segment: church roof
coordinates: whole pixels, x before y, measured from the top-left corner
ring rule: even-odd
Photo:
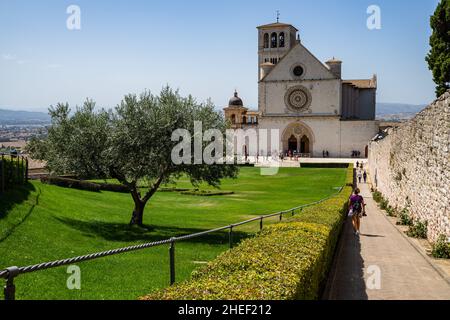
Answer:
[[[338,59],[337,60],[334,56],[333,58],[325,62],[328,63],[342,63],[342,61]]]
[[[344,79],[343,84],[349,84],[354,86],[360,89],[373,89],[377,88],[376,80],[375,82],[374,79],[358,79],[356,80],[345,80]]]
[[[238,97],[238,94],[236,90],[234,94],[234,95],[229,101],[229,106],[236,106],[243,107],[243,103],[242,99]]]
[[[279,22],[275,22],[277,23],[274,23],[263,25],[257,27],[258,29],[273,28],[280,28],[291,27],[298,31],[295,27],[289,24]]]

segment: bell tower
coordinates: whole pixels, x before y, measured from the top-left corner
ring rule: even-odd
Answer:
[[[294,47],[298,40],[296,38],[298,30],[292,25],[279,22],[277,17],[277,22],[275,23],[264,25],[257,27],[258,31],[258,79],[261,80],[271,69],[275,65],[281,60],[292,47]]]

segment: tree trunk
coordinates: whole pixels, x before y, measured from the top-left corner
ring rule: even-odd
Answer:
[[[155,183],[146,194],[142,199],[141,195],[134,183],[130,188],[131,194],[134,201],[135,206],[130,223],[130,225],[134,225],[143,226],[143,216],[145,205],[158,189],[160,185],[163,180],[162,176],[157,179]]]
[[[134,201],[134,208],[130,222],[130,225],[135,225],[142,226],[143,224],[143,215],[146,202],[146,201],[141,200],[140,195],[136,188],[133,188],[131,191],[132,197]]]
[[[135,206],[132,215],[130,223],[130,225],[134,225],[143,226],[143,216],[145,204],[138,200],[137,203],[135,199]]]

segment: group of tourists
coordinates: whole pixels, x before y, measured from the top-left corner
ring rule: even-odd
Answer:
[[[359,158],[361,156],[361,152],[359,151],[352,151],[352,153],[351,157],[354,158]]]

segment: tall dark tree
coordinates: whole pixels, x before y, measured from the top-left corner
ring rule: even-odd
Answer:
[[[433,32],[430,38],[430,43],[431,49],[425,60],[429,63],[429,68],[432,72],[434,81],[436,84],[436,94],[438,97],[450,88],[450,0],[441,0],[436,9],[433,16],[431,16],[430,22]]]
[[[115,178],[129,189],[134,202],[134,208],[130,224],[142,225],[145,206],[161,185],[173,181],[185,173],[194,185],[204,182],[214,186],[219,186],[221,178],[237,176],[237,166],[217,163],[209,164],[194,164],[195,152],[194,139],[190,140],[192,154],[187,153],[190,160],[178,165],[172,161],[172,151],[181,141],[173,141],[172,134],[176,129],[185,129],[194,138],[194,121],[201,121],[203,132],[210,129],[217,129],[224,137],[227,126],[221,114],[215,111],[211,103],[199,104],[191,96],[181,97],[178,93],[166,86],[157,97],[147,91],[139,96],[127,95],[114,111],[94,111],[95,103],[89,100],[71,116],[68,104],[60,104],[49,110],[52,118],[52,125],[45,140],[32,140],[27,149],[33,158],[45,161],[50,172],[56,174],[72,173],[82,178]],[[203,149],[210,144],[202,139],[200,143]],[[143,182],[146,187],[141,195],[139,187]],[[225,152],[219,149],[217,157],[225,156]]]

